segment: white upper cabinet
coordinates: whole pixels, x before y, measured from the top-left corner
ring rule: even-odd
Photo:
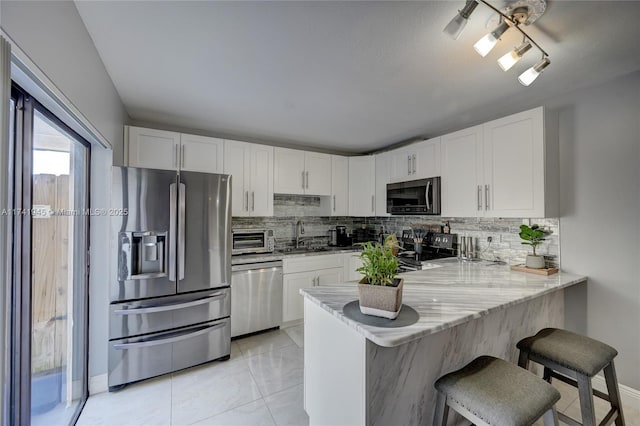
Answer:
[[[138,167],[171,170],[178,170],[180,162],[180,133],[130,126],[125,126],[125,134],[128,145],[128,165],[131,167]]]
[[[414,178],[419,179],[440,176],[441,174],[441,137],[425,140],[411,145],[415,156],[415,167],[412,168]]]
[[[414,143],[410,145],[389,152],[391,167],[389,172],[390,182],[408,181],[431,177],[440,176],[441,146],[441,138],[438,137]]]
[[[274,193],[320,195],[327,196],[331,195],[331,155],[283,148],[275,148],[275,166],[274,189]]]
[[[545,137],[545,119],[543,107],[539,107],[454,133],[442,137],[442,215],[456,217],[486,216],[491,217],[547,217],[557,214],[554,197],[557,197],[557,189],[553,186],[557,179],[554,156],[549,154],[554,150],[545,148],[555,144],[553,132],[549,132],[549,137]],[[545,168],[545,154],[550,158]]]
[[[349,157],[349,216],[375,216],[375,156],[369,156]]]
[[[348,157],[333,155],[331,157],[331,171],[332,175],[331,186],[331,216],[349,216],[349,187],[348,183],[349,177],[349,162]]]
[[[180,155],[181,161],[180,166],[180,170],[210,173],[223,173],[224,145],[224,140],[216,138],[185,134],[181,134],[181,151]]]
[[[128,150],[128,165],[132,167],[138,167],[159,169],[192,171],[210,173],[223,173],[223,153],[224,141],[220,139],[138,127],[126,126]]]
[[[441,215],[448,217],[474,217],[483,214],[482,194],[481,187],[483,165],[482,164],[482,145],[483,129],[481,125],[452,133],[442,137],[442,144]]]
[[[386,195],[387,185],[390,181],[390,177],[392,166],[390,159],[393,156],[388,151],[375,155],[375,216],[391,216],[387,212],[387,193]]]
[[[237,141],[226,140],[224,144],[224,173],[232,175],[232,216],[273,216],[273,147]]]

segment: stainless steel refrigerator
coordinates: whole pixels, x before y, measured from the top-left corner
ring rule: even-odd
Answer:
[[[231,176],[225,175],[119,167],[113,167],[111,215],[113,270],[110,293],[109,369],[108,380],[109,390],[115,390],[126,384],[218,359],[228,359],[230,354],[231,206]]]

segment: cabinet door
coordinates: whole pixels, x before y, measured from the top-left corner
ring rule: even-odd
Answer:
[[[387,212],[387,200],[386,187],[390,180],[391,163],[388,159],[391,157],[389,153],[383,153],[375,155],[375,215],[379,217],[382,216],[391,216]]]
[[[345,281],[358,281],[362,278],[362,274],[356,270],[363,265],[363,263],[359,256],[360,253],[348,253],[344,254],[344,266],[345,264],[344,277]]]
[[[179,157],[180,133],[130,126],[126,128],[128,132],[128,165],[131,167],[138,167],[171,170],[177,170],[179,165]]]
[[[223,162],[224,141],[221,139],[185,134],[181,134],[181,160],[180,169],[182,170],[209,173],[224,173]]]
[[[274,164],[273,147],[256,144],[250,144],[250,180],[248,200],[250,204],[249,210],[251,216],[273,216],[273,194]]]
[[[250,173],[249,160],[249,144],[237,141],[226,140],[224,144],[224,173],[232,175],[232,216],[249,216],[249,188],[248,190]]]
[[[493,121],[484,124],[484,183],[483,194],[487,215],[498,217],[544,217],[544,130],[543,109],[542,107]]]
[[[412,179],[419,179],[440,176],[441,174],[441,138],[439,137],[412,144],[413,151],[412,162],[416,162],[414,167],[412,163],[412,170],[415,170]]]
[[[303,318],[304,309],[303,306],[303,297],[299,292],[300,289],[313,287],[316,279],[316,272],[301,272],[303,273],[283,274],[283,322],[298,320]]]
[[[332,173],[331,175],[331,156],[327,154],[316,153],[312,152],[305,152],[305,164],[306,186],[305,193],[310,195],[331,196]]]
[[[282,148],[275,148],[274,153],[274,166],[275,168],[273,189],[275,193],[294,194],[304,194],[306,189],[305,158],[305,151]]]
[[[342,156],[332,155],[331,158],[332,185],[331,216],[348,216],[349,200],[349,161],[347,157]]]
[[[317,271],[316,285],[321,286],[329,286],[344,285],[344,281],[343,268],[333,268],[331,269],[326,269]]]
[[[406,148],[401,148],[388,152],[390,164],[389,174],[390,176],[390,182],[399,182],[412,180],[414,161],[412,161],[412,153]]]
[[[476,126],[471,128],[442,136],[442,190],[441,194],[442,200],[442,216],[449,217],[473,217],[484,215],[482,180],[482,126]]]
[[[349,216],[375,216],[375,160],[373,156],[361,156],[359,157],[349,157]]]

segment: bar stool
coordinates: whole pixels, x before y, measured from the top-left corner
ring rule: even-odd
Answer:
[[[528,369],[529,360],[544,365],[543,379],[550,383],[552,377],[571,385],[578,389],[583,426],[596,426],[596,421],[593,400],[594,395],[609,402],[612,407],[599,425],[608,425],[614,418],[616,426],[625,426],[621,405],[620,397],[613,359],[618,354],[615,349],[599,341],[564,330],[552,328],[544,328],[534,336],[525,338],[517,343],[517,347],[520,351],[518,366]],[[603,368],[608,394],[592,389],[591,378]],[[562,421],[571,425],[582,425],[573,419],[561,413],[559,415]]]
[[[533,374],[506,361],[489,356],[480,356],[461,369],[443,376],[436,381],[434,385],[438,392],[436,408],[433,426],[443,426],[447,425],[448,411],[450,407],[476,425],[490,426],[529,426],[543,416],[545,426],[558,425],[558,419],[554,404],[561,398],[559,392],[550,385]]]

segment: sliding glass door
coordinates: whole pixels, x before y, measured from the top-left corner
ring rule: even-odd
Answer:
[[[89,144],[16,86],[12,93],[12,101],[16,108],[12,116],[14,129],[16,184],[14,221],[16,238],[15,279],[13,284],[14,328],[13,346],[16,350],[12,369],[14,420],[21,424],[63,425],[73,423],[87,395],[87,348],[88,208]]]

